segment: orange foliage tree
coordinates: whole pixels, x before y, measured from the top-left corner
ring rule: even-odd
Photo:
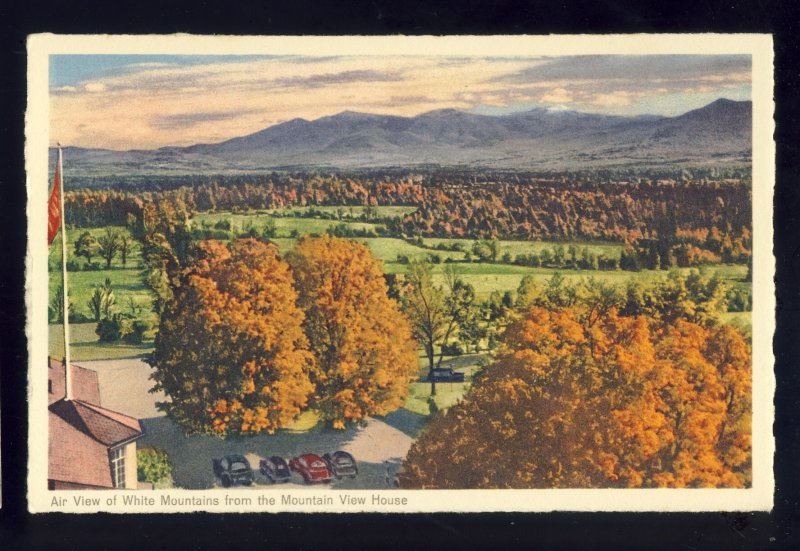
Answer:
[[[572,308],[556,310],[534,307],[525,310],[507,329],[504,344],[492,364],[484,368],[463,401],[435,418],[409,451],[400,483],[406,488],[741,487],[751,484],[750,460],[751,366],[749,345],[738,331],[728,326],[705,327],[683,320],[661,323],[645,317],[619,316],[615,307],[597,321]]]
[[[201,432],[223,435],[231,433],[271,433],[292,421],[304,408],[313,389],[309,376],[314,360],[302,329],[303,313],[296,305],[297,298],[292,275],[287,264],[278,258],[276,246],[251,239],[241,239],[227,246],[215,241],[202,242],[199,246],[199,260],[181,274],[172,299],[165,305],[152,359],[156,384],[154,390],[162,390],[171,400],[157,405],[189,432]]]
[[[343,428],[347,420],[356,421],[373,414],[382,415],[401,406],[407,393],[410,380],[418,371],[417,357],[409,323],[394,300],[390,298],[380,264],[365,246],[349,240],[326,236],[318,238],[303,238],[287,257],[294,274],[299,295],[299,304],[306,314],[304,329],[316,358],[316,368],[312,373],[312,381],[316,384],[315,406],[334,427]]]

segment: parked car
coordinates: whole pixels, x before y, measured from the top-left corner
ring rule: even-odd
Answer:
[[[435,368],[429,377],[429,381],[440,382],[464,382],[464,373],[454,371],[450,368]]]
[[[281,456],[270,456],[269,458],[260,460],[260,472],[268,478],[271,482],[276,483],[288,482],[291,477],[291,472],[287,463]]]
[[[321,482],[330,482],[332,475],[325,461],[318,455],[309,453],[293,458],[289,463],[290,469],[300,474],[306,483]]]
[[[338,451],[331,453],[325,453],[322,457],[331,473],[338,479],[345,477],[354,478],[357,476],[358,472],[356,461],[350,453],[343,451]]]
[[[244,456],[237,454],[229,454],[219,459],[213,459],[213,469],[215,474],[220,480],[224,488],[236,485],[251,485],[254,480],[253,472],[248,460]]]

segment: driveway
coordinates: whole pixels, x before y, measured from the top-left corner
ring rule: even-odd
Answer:
[[[231,453],[243,454],[250,462],[252,467],[257,471],[260,458],[277,455],[288,459],[306,453],[316,453],[320,455],[337,450],[349,451],[358,463],[359,473],[356,479],[335,480],[326,487],[337,488],[384,489],[393,487],[395,476],[413,441],[412,435],[407,434],[406,414],[392,414],[383,419],[371,418],[364,425],[341,430],[331,429],[320,425],[306,432],[299,433],[280,431],[275,434],[223,439],[207,435],[184,436],[178,426],[166,417],[144,419],[145,436],[139,441],[139,447],[155,447],[167,451],[173,463],[173,478],[176,486],[191,489],[204,489],[220,486],[212,472],[212,459]],[[275,489],[290,487],[305,487],[299,475],[294,474],[291,483],[274,485]],[[256,487],[272,486],[266,478],[256,472]],[[408,412],[418,426],[417,431],[422,427],[424,417]]]
[[[75,362],[82,366],[98,372],[102,406],[141,419],[145,434],[138,442],[139,448],[154,447],[167,451],[173,464],[173,477],[176,487],[191,489],[204,489],[220,486],[212,472],[212,460],[228,453],[240,453],[246,457],[257,472],[260,458],[275,455],[289,458],[305,453],[321,454],[337,450],[349,451],[355,458],[359,467],[359,476],[355,479],[335,480],[325,487],[347,489],[392,489],[396,474],[413,441],[426,422],[426,417],[404,409],[398,410],[382,418],[370,418],[360,426],[352,426],[345,430],[336,430],[320,425],[306,432],[279,431],[273,435],[221,438],[205,435],[186,436],[176,424],[156,409],[155,402],[165,400],[163,393],[150,393],[153,383],[149,378],[151,367],[140,359]],[[305,487],[297,474],[289,484],[274,485],[275,489],[291,487]],[[256,477],[256,487],[273,486],[258,471]]]

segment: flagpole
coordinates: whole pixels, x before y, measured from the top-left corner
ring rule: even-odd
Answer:
[[[59,176],[57,183],[60,187],[59,191],[61,216],[62,266],[63,288],[63,324],[65,357],[64,361],[65,367],[65,400],[71,400],[73,395],[72,388],[72,377],[70,371],[70,366],[69,311],[67,264],[67,237],[65,223],[64,194],[62,156],[62,151],[59,143],[58,146],[58,164],[57,169]]]

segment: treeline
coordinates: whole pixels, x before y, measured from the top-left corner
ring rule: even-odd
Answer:
[[[521,185],[508,183],[475,185],[451,184],[426,190],[425,201],[415,212],[390,223],[390,228],[405,234],[435,237],[457,237],[517,239],[599,240],[621,242],[639,246],[650,241],[658,241],[662,256],[669,256],[668,250],[678,245],[687,244],[719,256],[727,249],[729,256],[750,256],[751,193],[748,185],[729,183],[650,182],[606,184],[573,182],[560,184]]]
[[[404,217],[380,219],[390,235],[459,238],[488,238],[537,240],[598,240],[628,243],[628,254],[641,267],[689,266],[709,262],[746,262],[751,256],[751,187],[742,181],[639,180],[609,183],[568,179],[552,180],[521,179],[518,175],[507,181],[480,182],[464,177],[408,178],[390,181],[319,175],[307,178],[283,177],[232,183],[211,182],[164,191],[138,193],[114,191],[84,190],[66,193],[67,223],[81,227],[95,227],[143,219],[146,205],[168,202],[173,210],[189,217],[198,212],[219,211],[242,212],[302,206],[407,205],[417,209]]]
[[[173,203],[175,209],[185,211],[190,214],[212,211],[246,212],[254,210],[278,209],[295,206],[339,206],[416,205],[424,202],[425,188],[410,179],[399,181],[364,181],[347,178],[318,176],[307,178],[282,177],[274,179],[267,176],[245,181],[212,181],[157,191],[125,191],[86,189],[67,192],[65,196],[65,207],[67,214],[67,223],[80,227],[95,227],[107,225],[117,225],[126,220],[128,214],[138,215],[146,203],[168,201]]]

